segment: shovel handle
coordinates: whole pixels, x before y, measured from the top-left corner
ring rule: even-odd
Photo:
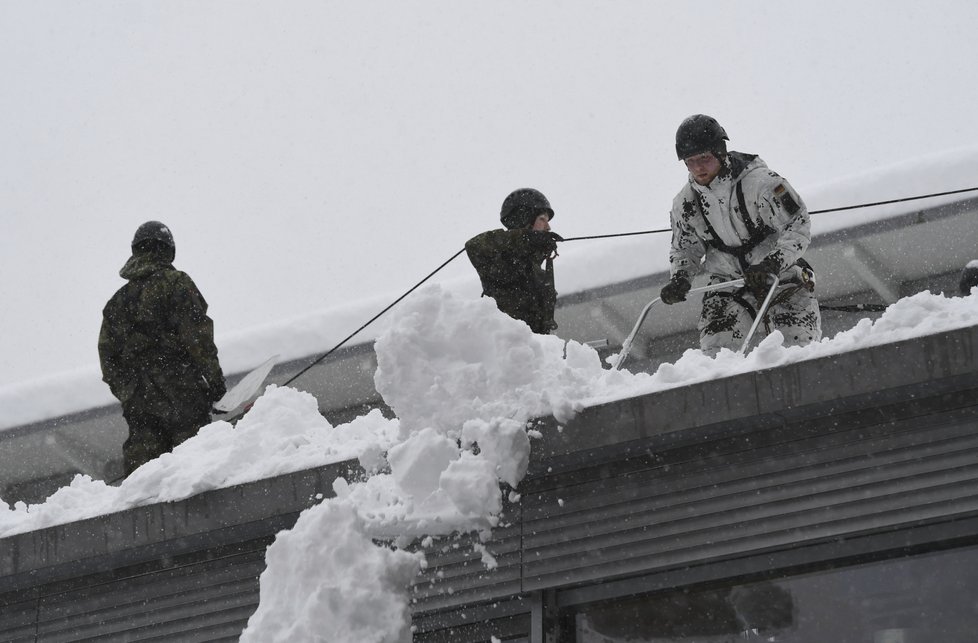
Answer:
[[[621,366],[628,355],[635,338],[653,306],[662,299],[657,296],[647,304],[643,309],[636,323],[624,342],[612,370],[618,370]],[[729,281],[710,285],[702,286],[690,289],[688,293],[704,292],[731,287],[739,287],[744,285],[744,279],[737,279]],[[774,291],[774,287],[765,302],[767,303]],[[751,333],[748,337],[748,341],[754,330],[752,329]],[[777,278],[775,278],[775,288],[777,284]]]
[[[741,354],[746,354],[747,349],[754,334],[761,321],[766,314],[771,302],[780,283],[778,275],[770,274],[773,279],[773,282],[759,310],[739,352]]]

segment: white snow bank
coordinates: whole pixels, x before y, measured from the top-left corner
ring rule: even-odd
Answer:
[[[888,166],[877,168],[841,179],[812,186],[797,186],[811,211],[878,202],[978,187],[975,178],[978,174],[978,145],[901,161]],[[877,206],[869,208],[816,215],[812,217],[812,232],[816,235],[896,216],[924,208],[928,208],[978,196],[978,191],[960,194]]]
[[[457,530],[491,528],[500,498],[485,482],[517,484],[525,472],[530,448],[524,425],[529,418],[552,415],[564,422],[584,407],[685,385],[978,324],[978,293],[953,299],[924,292],[894,303],[875,323],[865,318],[850,330],[806,347],[782,347],[778,332],[765,339],[747,357],[723,350],[715,359],[691,349],[673,364],[663,364],[653,375],[603,369],[595,352],[582,344],[532,334],[526,326],[498,312],[489,299],[459,299],[435,286],[422,289],[393,317],[388,332],[377,341],[378,363],[376,384],[400,419],[385,419],[376,411],[334,428],[319,413],[313,397],[290,388],[271,386],[235,428],[225,422],[211,423],[173,452],[146,464],[116,488],[80,475],[41,504],[9,506],[0,501],[0,537],[153,503],[178,500],[203,491],[359,457],[367,470],[378,470],[389,451],[392,473],[372,476],[365,485],[338,485],[337,493],[364,509],[367,528],[373,536],[442,534]]]
[[[875,324],[865,319],[852,330],[812,346],[783,348],[780,333],[771,334],[747,357],[726,350],[715,360],[698,351],[689,351],[675,365],[667,364],[652,376],[602,370],[593,349],[530,334],[526,326],[499,313],[485,300],[461,301],[430,287],[400,314],[388,333],[378,340],[377,387],[401,417],[399,443],[388,451],[392,475],[376,475],[363,484],[349,485],[339,480],[336,488],[341,500],[368,518],[349,531],[407,539],[429,533],[444,533],[449,524],[460,530],[492,527],[501,507],[500,479],[514,486],[525,473],[529,450],[523,421],[535,414],[560,414],[568,418],[582,406],[572,400],[579,395],[596,401],[656,390],[758,368],[763,368],[974,324],[978,317],[978,294],[956,300],[924,293],[895,303]],[[386,615],[407,613],[407,595],[401,592],[402,607],[378,616],[380,633],[364,638],[345,622],[359,623],[361,611],[351,604],[345,611],[307,609],[301,598],[335,591],[337,577],[358,578],[360,565],[316,564],[326,554],[337,531],[334,526],[312,529],[298,526],[292,533],[277,540],[262,579],[262,602],[242,640],[290,640],[277,637],[284,627],[307,634],[338,627],[332,641],[410,641],[402,628],[402,639],[386,638],[403,620],[390,623]],[[473,546],[488,571],[496,568],[496,560],[484,545]],[[357,552],[368,561],[390,553],[381,547]],[[322,505],[304,513],[323,512]],[[407,560],[396,567],[407,570]]]
[[[249,623],[246,640],[406,641],[407,587],[420,561],[414,557],[370,544],[370,539],[389,538],[401,545],[417,537],[477,531],[485,535],[498,521],[502,497],[500,483],[516,486],[525,473],[531,447],[525,421],[535,416],[554,415],[564,422],[585,406],[735,374],[968,326],[978,323],[978,291],[961,299],[922,293],[893,304],[875,323],[864,320],[851,330],[807,347],[784,348],[776,332],[745,357],[726,350],[713,359],[694,349],[651,375],[605,370],[592,348],[531,333],[527,326],[500,313],[488,299],[459,299],[435,286],[423,289],[392,318],[390,328],[377,342],[377,385],[401,419],[384,419],[377,411],[335,428],[320,416],[312,396],[289,388],[270,386],[236,428],[224,422],[212,423],[171,453],[144,465],[116,489],[82,475],[38,506],[0,504],[0,537],[146,504],[176,500],[207,490],[357,457],[372,474],[365,482],[335,481],[336,498],[304,512],[293,531],[281,532],[269,552],[268,566],[261,578],[262,603]],[[474,547],[488,569],[495,568],[493,553],[477,543]],[[385,452],[391,472],[382,472]]]
[[[407,591],[422,562],[420,556],[375,545],[365,532],[363,522],[355,507],[346,502],[331,499],[303,512],[291,530],[280,532],[266,554],[267,569],[260,576],[260,603],[240,638],[241,643],[343,642],[398,643],[411,640],[411,619]]]
[[[978,294],[950,298],[925,291],[894,303],[874,322],[864,317],[852,328],[807,346],[783,347],[781,334],[777,331],[762,340],[745,356],[724,349],[714,359],[695,349],[688,350],[677,362],[664,364],[647,379],[638,377],[613,387],[604,386],[596,387],[591,395],[582,400],[583,405],[588,406],[641,395],[676,387],[838,354],[869,347],[970,326],[978,324]]]
[[[569,419],[580,405],[576,401],[590,389],[592,379],[603,371],[595,351],[574,341],[567,342],[554,335],[533,335],[525,324],[499,313],[492,298],[465,300],[443,295],[437,286],[424,291],[405,304],[389,331],[375,342],[378,364],[375,380],[377,390],[400,419],[402,435],[430,425],[453,438],[459,438],[465,421],[510,418],[520,421],[552,413],[560,420]],[[393,350],[400,345],[413,354],[403,355],[405,349]]]
[[[397,434],[397,421],[385,419],[378,410],[334,428],[319,414],[317,402],[311,395],[293,389],[270,386],[235,427],[221,420],[203,427],[196,436],[180,445],[174,451],[143,465],[116,488],[84,475],[77,475],[69,486],[59,489],[43,503],[29,506],[19,502],[12,508],[0,500],[0,537],[120,511],[138,506],[180,500],[211,489],[221,488],[332,463],[380,453],[393,444]]]

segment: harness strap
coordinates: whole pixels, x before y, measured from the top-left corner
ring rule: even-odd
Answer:
[[[757,315],[757,310],[744,296],[748,291],[744,286],[735,291],[713,291],[709,296],[728,297],[738,304],[748,313],[752,320],[756,319]],[[799,290],[804,286],[795,284],[791,284],[790,286],[779,291],[772,300],[764,317],[765,330],[770,334],[770,312],[776,306],[786,302]]]
[[[746,200],[743,192],[742,181],[737,181],[735,189],[743,220],[748,232],[748,239],[739,247],[729,246],[721,240],[714,227],[705,213],[699,195],[697,195],[696,203],[710,237],[706,242],[717,250],[733,256],[738,260],[742,270],[746,270],[749,265],[747,261],[747,255],[755,249],[773,230],[769,226],[763,225],[759,226],[752,218],[746,204]]]

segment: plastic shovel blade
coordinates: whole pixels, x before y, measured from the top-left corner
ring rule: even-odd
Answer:
[[[213,408],[218,411],[231,412],[251,399],[258,391],[266,378],[278,360],[279,356],[274,355],[247,374],[216,403]]]

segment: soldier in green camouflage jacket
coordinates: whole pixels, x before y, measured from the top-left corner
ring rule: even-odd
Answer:
[[[103,379],[121,403],[130,434],[123,447],[125,475],[129,474],[144,463],[170,451],[209,422],[212,405],[225,394],[225,383],[213,337],[213,324],[207,313],[207,304],[191,278],[172,266],[176,248],[170,230],[161,223],[152,220],[139,227],[132,242],[132,255],[119,273],[128,283],[118,290],[105,306],[98,345]]]
[[[467,255],[479,275],[485,296],[492,297],[501,311],[528,324],[533,332],[547,335],[556,328],[554,313],[557,295],[554,284],[553,259],[556,255],[556,241],[562,238],[550,231],[549,223],[555,214],[544,194],[532,188],[523,188],[508,195],[503,203],[500,218],[506,229],[488,231],[474,237],[465,244]]]

